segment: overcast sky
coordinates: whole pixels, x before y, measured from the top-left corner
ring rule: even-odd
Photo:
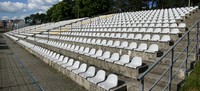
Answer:
[[[43,13],[47,11],[51,6],[63,0],[1,0],[0,3],[0,20],[9,19],[18,19],[18,18],[22,19],[26,16],[34,13]]]

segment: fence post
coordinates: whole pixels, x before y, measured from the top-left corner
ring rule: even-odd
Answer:
[[[187,66],[189,54],[188,51],[189,53],[189,45],[190,39],[189,38],[190,32],[188,32],[187,37],[187,42],[186,55],[186,61],[185,59],[186,63],[185,61],[185,68],[184,70],[185,80],[187,76]]]
[[[142,77],[141,80],[141,84],[140,91],[144,91],[144,77]]]
[[[199,36],[198,38],[199,32],[199,23],[198,21],[197,25],[196,38],[196,52],[195,50],[196,54],[195,57],[196,55],[195,60],[196,61],[198,61],[198,55],[199,51],[198,40]]]
[[[173,71],[173,67],[174,53],[174,48],[172,48],[170,58],[171,56],[170,65],[170,69],[169,78],[169,82],[168,91],[171,91],[171,84]]]

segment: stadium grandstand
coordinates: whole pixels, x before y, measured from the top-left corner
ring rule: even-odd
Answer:
[[[61,83],[67,83],[60,78],[48,78],[50,84],[56,83],[55,87],[43,87],[42,86],[49,83],[43,83],[38,80],[33,75],[37,73],[43,75],[42,66],[53,69],[47,72],[51,75],[52,71],[56,71],[61,77],[63,76],[69,78],[73,85],[75,84],[74,89],[69,91],[82,91],[86,90],[93,91],[167,91],[176,91],[180,90],[186,78],[194,67],[199,57],[199,25],[200,11],[198,6],[182,7],[162,9],[144,10],[140,11],[124,12],[108,14],[92,17],[79,18],[51,23],[47,23],[36,25],[28,26],[4,33],[2,36],[8,42],[4,44],[4,49],[8,49],[12,50],[5,54],[0,54],[2,58],[11,60],[10,57],[6,58],[6,55],[14,55],[12,60],[17,59],[21,66],[19,67],[23,67],[26,65],[35,65],[30,68],[37,69],[37,72],[33,74],[26,68],[23,69],[31,78],[35,83],[37,88],[41,91],[45,90],[48,91],[59,91],[56,87],[58,85],[65,86]],[[19,58],[20,52],[26,52],[21,50],[24,49],[32,55],[23,55],[23,58]],[[20,45],[21,49],[16,52],[15,48]],[[26,63],[29,59],[33,61],[30,63]],[[20,59],[26,61],[25,64]],[[62,88],[61,91],[67,88]],[[13,65],[18,63],[12,63]],[[5,78],[1,78],[2,81]],[[35,89],[34,86],[31,88]],[[34,60],[39,60],[39,62]]]

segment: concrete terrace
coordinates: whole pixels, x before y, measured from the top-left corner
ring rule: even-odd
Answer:
[[[7,44],[9,47],[9,49],[0,49],[0,91],[48,91],[85,91],[85,89],[69,79],[63,75],[59,73],[54,69],[51,67],[47,65],[42,61],[21,47],[17,44],[10,40],[5,37],[4,37]],[[3,37],[1,37],[1,41],[2,39]]]

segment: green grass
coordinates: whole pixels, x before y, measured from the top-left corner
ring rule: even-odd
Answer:
[[[185,83],[181,89],[181,91],[200,91],[200,62],[198,62],[195,66],[194,70],[192,72],[186,79]]]

